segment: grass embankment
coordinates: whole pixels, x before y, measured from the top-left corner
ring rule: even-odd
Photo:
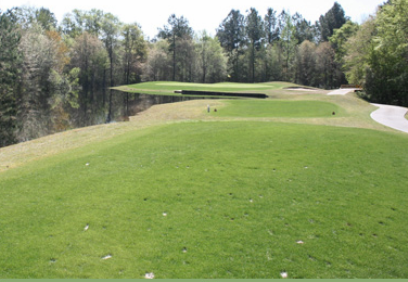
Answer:
[[[408,161],[407,138],[404,134],[348,127],[383,128],[373,122],[359,118],[362,112],[369,112],[370,106],[358,102],[353,96],[339,97],[290,95],[291,105],[281,100],[278,108],[272,103],[257,107],[258,101],[209,101],[219,112],[206,114],[207,101],[193,101],[177,104],[156,106],[127,123],[115,124],[69,132],[0,150],[0,163],[10,154],[16,162],[0,174],[0,251],[0,278],[143,278],[146,273],[153,272],[156,278],[279,278],[281,272],[287,272],[290,278],[404,278],[408,276],[407,261],[408,246],[406,236],[408,229],[406,215],[408,211],[406,190]],[[293,118],[288,108],[297,107],[303,114]],[[317,108],[303,99],[321,101]],[[53,138],[63,139],[63,144],[52,142]],[[23,155],[36,149],[36,156]],[[339,115],[331,116],[334,106]],[[37,142],[45,143],[39,150]],[[24,153],[19,157],[18,148]],[[45,157],[47,151],[54,152]]]
[[[270,100],[264,101],[252,100],[248,101],[242,100],[231,101],[225,102],[227,106],[217,115],[224,117],[271,117],[298,118],[321,117],[329,117],[334,114],[334,115],[343,116],[343,110],[337,105],[332,103],[317,101],[281,101],[283,100],[276,101]]]
[[[286,88],[287,87],[294,86],[294,84],[283,82],[261,83],[248,84],[238,83],[232,83],[228,82],[211,84],[191,83],[186,83],[162,81],[156,82],[149,82],[125,86],[117,87],[115,89],[128,92],[144,93],[149,94],[171,95],[180,96],[181,94],[174,93],[174,91],[181,90],[205,91],[220,92],[261,92],[273,90]],[[197,97],[194,94],[193,97]],[[182,95],[185,96],[190,96],[188,95]]]

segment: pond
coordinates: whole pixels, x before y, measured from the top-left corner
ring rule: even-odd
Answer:
[[[93,111],[92,116],[89,116],[88,122],[93,120],[92,124],[85,124],[80,126],[86,126],[105,123],[108,122],[118,122],[128,120],[128,116],[134,116],[146,110],[155,105],[163,104],[174,103],[192,100],[219,99],[210,97],[210,98],[178,96],[166,96],[137,93],[130,93],[119,91],[113,91],[111,115],[109,118],[109,107],[107,104],[104,110],[100,111]]]

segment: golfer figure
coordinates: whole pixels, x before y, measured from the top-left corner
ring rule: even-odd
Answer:
[[[210,113],[210,105],[208,103],[207,108],[208,113]]]

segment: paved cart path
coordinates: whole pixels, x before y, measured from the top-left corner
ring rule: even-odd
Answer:
[[[379,123],[391,128],[408,133],[408,121],[405,117],[406,113],[407,113],[408,109],[403,107],[386,105],[376,104],[371,104],[380,108],[378,109],[371,114],[372,119]]]

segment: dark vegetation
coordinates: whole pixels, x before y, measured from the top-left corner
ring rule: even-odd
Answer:
[[[85,11],[75,10],[58,23],[53,13],[44,7],[38,10],[22,7],[0,12],[0,147],[37,138],[41,136],[81,126],[96,124],[95,113],[103,117],[103,122],[109,122],[115,119],[112,107],[115,94],[109,87],[146,81],[168,80],[173,81],[210,83],[225,81],[243,82],[287,81],[309,86],[331,89],[347,83],[364,86],[366,98],[374,102],[408,105],[407,85],[408,81],[408,50],[407,46],[408,30],[408,0],[390,0],[362,25],[351,22],[338,2],[314,24],[298,13],[291,15],[284,11],[278,13],[271,7],[264,16],[252,7],[245,16],[239,10],[232,10],[221,23],[214,38],[205,32],[195,33],[184,16],[171,15],[166,26],[159,30],[157,37],[149,41],[145,39],[141,28],[137,23],[125,24],[112,14],[97,10]]]

